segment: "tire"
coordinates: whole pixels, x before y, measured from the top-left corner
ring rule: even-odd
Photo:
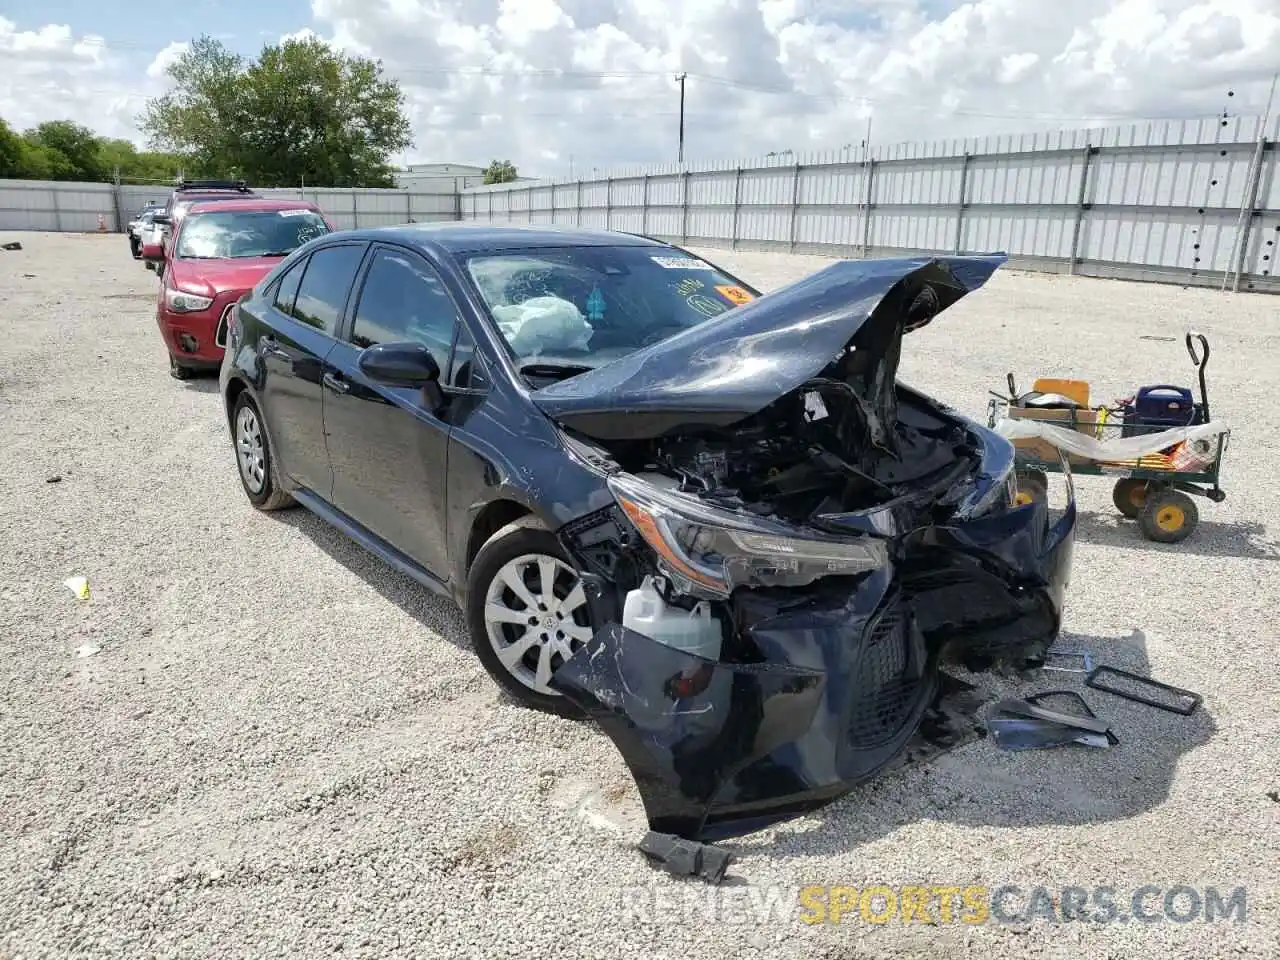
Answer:
[[[1163,543],[1178,543],[1190,536],[1198,524],[1198,508],[1190,496],[1177,490],[1167,489],[1149,494],[1138,519],[1142,532],[1147,539]]]
[[[1014,506],[1022,506],[1032,502],[1047,503],[1048,476],[1042,471],[1036,470],[1022,470],[1017,472],[1016,477],[1018,491],[1014,501]]]
[[[577,574],[558,540],[533,517],[525,517],[498,530],[481,548],[469,571],[465,613],[472,644],[481,663],[497,684],[523,706],[571,719],[585,719],[585,714],[578,706],[545,685],[545,680],[570,655],[589,639],[593,630]],[[529,600],[540,601],[548,594],[544,577],[548,569],[553,573],[550,592],[555,599],[541,609],[529,605],[509,584],[518,583]],[[523,656],[505,661],[498,650],[503,649],[513,658],[523,649]],[[495,609],[510,619],[494,618]],[[527,620],[519,614],[526,610],[532,611]]]
[[[1149,493],[1149,486],[1148,481],[1131,478],[1125,478],[1117,481],[1113,489],[1113,503],[1121,514],[1130,519],[1137,519],[1141,513]]]
[[[187,381],[195,378],[195,371],[191,368],[183,365],[177,361],[175,357],[171,354],[169,357],[169,372],[171,377],[180,381]]]
[[[247,497],[254,507],[262,511],[274,511],[292,505],[294,500],[279,488],[278,476],[259,409],[246,391],[240,394],[233,409],[231,423],[233,446],[236,456],[237,470]]]

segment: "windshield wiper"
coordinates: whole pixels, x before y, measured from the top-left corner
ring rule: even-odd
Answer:
[[[522,375],[543,378],[566,379],[593,370],[593,366],[588,365],[551,361],[533,361],[521,365],[519,371]]]

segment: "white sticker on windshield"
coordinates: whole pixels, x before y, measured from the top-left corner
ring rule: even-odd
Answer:
[[[278,211],[279,216],[284,217],[304,216],[312,213],[313,211],[306,209],[291,209],[289,210],[282,210]]]
[[[702,270],[712,271],[716,269],[710,264],[694,258],[686,257],[672,257],[654,256],[650,258],[660,266],[669,269]]]

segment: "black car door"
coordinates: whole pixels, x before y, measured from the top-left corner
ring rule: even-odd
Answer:
[[[455,331],[459,323],[457,307],[434,268],[421,256],[397,246],[375,245],[357,289],[347,333],[328,356],[325,365],[324,426],[334,478],[332,502],[338,509],[440,578],[447,579],[445,532],[445,483],[449,428],[442,408],[433,407],[434,391],[385,385],[365,377],[357,365],[361,351],[377,343],[416,341],[429,347],[445,378]]]
[[[324,358],[333,350],[349,294],[368,243],[341,243],[318,249],[282,276],[270,314],[269,329],[258,344],[263,379],[259,389],[263,411],[278,467],[295,482],[328,500],[331,494],[332,477],[323,428],[321,384]]]

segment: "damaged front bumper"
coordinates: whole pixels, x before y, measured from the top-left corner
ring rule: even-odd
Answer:
[[[1076,510],[1068,474],[1068,505],[1053,524],[1044,503],[1000,508],[947,524],[923,526],[894,537],[891,563],[861,575],[825,579],[803,588],[739,589],[731,599],[733,623],[746,648],[757,652],[750,662],[715,662],[683,652],[620,625],[614,584],[590,573],[583,578],[599,629],[591,641],[553,673],[551,686],[581,706],[615,743],[636,780],[652,831],[705,842],[745,834],[822,807],[878,772],[903,751],[935,696],[939,660],[953,654],[989,658],[1034,657],[1046,650],[1059,630],[1075,535]]]

